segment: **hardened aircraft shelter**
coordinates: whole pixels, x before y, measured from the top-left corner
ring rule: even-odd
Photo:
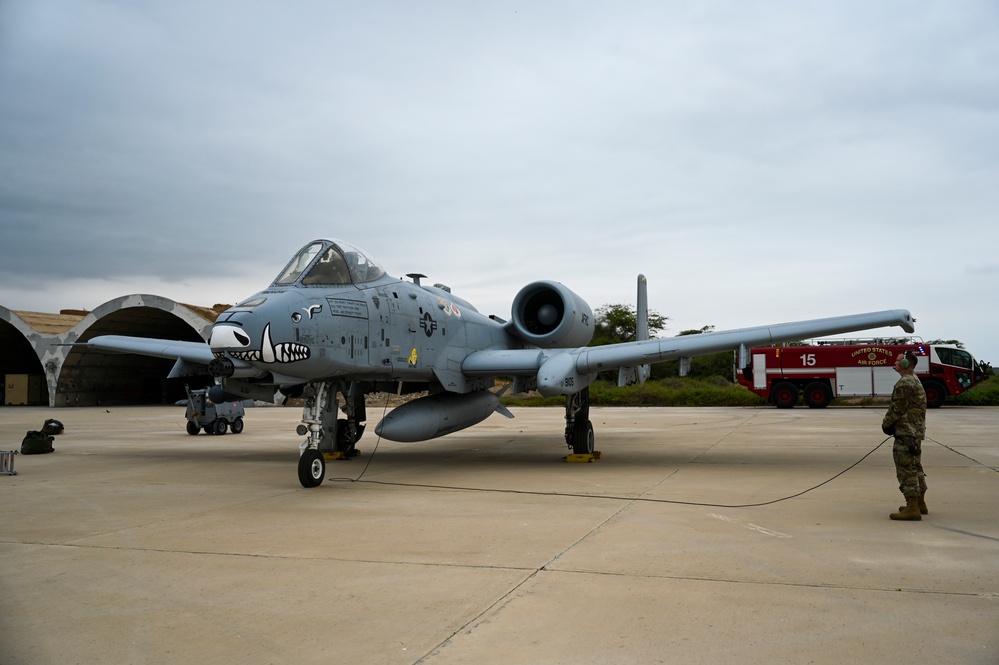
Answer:
[[[46,404],[50,406],[85,406],[115,404],[148,404],[171,403],[183,397],[185,381],[197,388],[212,381],[178,366],[173,378],[167,378],[174,367],[173,361],[130,354],[110,354],[91,351],[73,344],[101,335],[123,335],[205,342],[216,317],[229,306],[221,304],[211,308],[183,304],[157,295],[136,294],[119,297],[103,304],[92,311],[68,310],[55,314],[11,310],[0,305],[0,375],[4,376],[2,404]]]

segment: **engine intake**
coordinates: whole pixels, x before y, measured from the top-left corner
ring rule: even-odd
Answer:
[[[542,348],[587,346],[593,335],[593,316],[591,308],[582,298],[560,283],[551,281],[538,281],[525,286],[514,299],[512,309],[512,320],[506,325],[508,332],[528,343]]]

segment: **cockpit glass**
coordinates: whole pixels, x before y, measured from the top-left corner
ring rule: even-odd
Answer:
[[[361,250],[347,243],[340,241],[316,241],[301,250],[289,264],[274,283],[276,285],[290,285],[301,279],[301,285],[342,285],[372,281],[384,275],[385,271]]]
[[[351,278],[345,261],[335,247],[330,246],[302,280],[302,285],[343,285],[351,283]]]
[[[286,285],[294,283],[322,249],[324,244],[320,242],[314,242],[301,250],[288,265],[280,276],[273,282],[277,285]]]
[[[377,279],[385,274],[384,269],[369,257],[361,250],[347,243],[339,242],[340,249],[342,252],[352,279],[356,283],[368,282]]]

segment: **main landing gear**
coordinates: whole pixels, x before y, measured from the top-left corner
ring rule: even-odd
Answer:
[[[592,424],[589,418],[589,391],[588,387],[575,394],[566,397],[566,418],[565,439],[568,446],[576,455],[594,455],[594,433]]]
[[[301,423],[298,428],[299,435],[308,435],[301,445],[301,454],[298,466],[298,476],[303,487],[310,488],[319,486],[325,478],[326,459],[348,459],[359,454],[354,446],[364,433],[366,417],[364,393],[355,382],[314,382],[306,388],[306,402]],[[337,393],[343,394],[343,405],[339,404]],[[347,418],[337,418],[341,409]]]

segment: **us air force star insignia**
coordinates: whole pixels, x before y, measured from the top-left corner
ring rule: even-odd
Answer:
[[[430,337],[437,328],[437,322],[433,320],[429,312],[426,312],[420,322],[420,327],[424,329],[426,336]]]

